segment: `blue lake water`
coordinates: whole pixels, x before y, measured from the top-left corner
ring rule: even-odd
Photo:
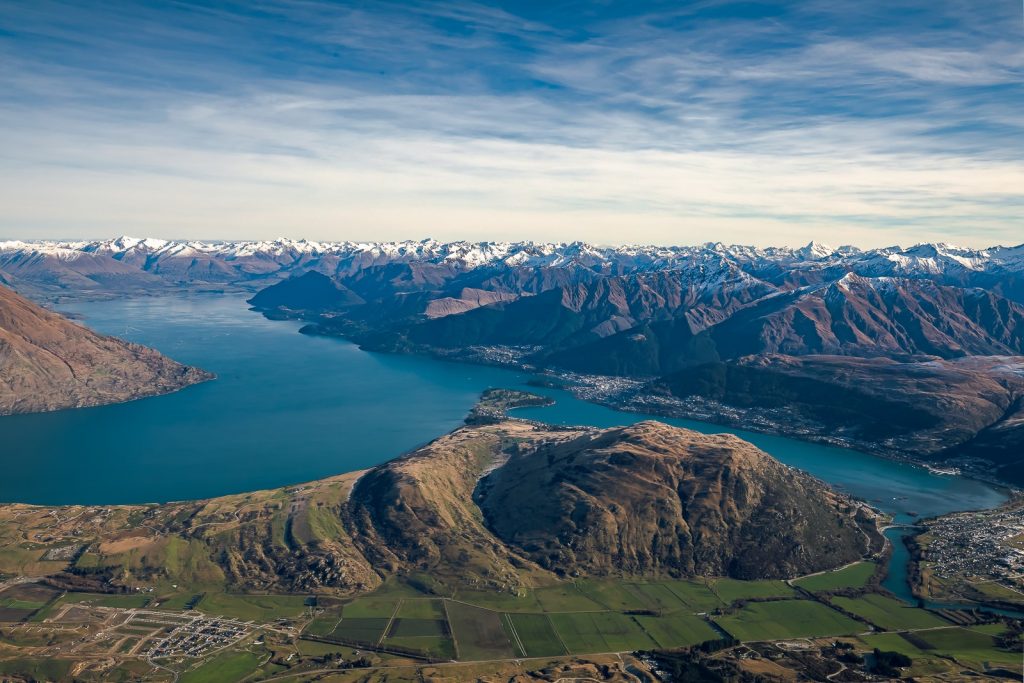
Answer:
[[[622,412],[575,399],[565,391],[527,387],[528,375],[514,371],[407,356],[367,353],[345,340],[299,335],[297,322],[270,321],[248,310],[242,296],[207,295],[186,297],[143,298],[73,304],[63,307],[94,329],[154,347],[177,360],[215,372],[219,379],[169,395],[111,406],[0,418],[0,500],[48,504],[157,502],[205,497],[291,484],[375,465],[457,427],[482,390],[494,386],[519,387],[554,397],[555,406],[517,411],[517,415],[552,423],[609,426],[632,423],[652,416]],[[909,510],[923,515],[996,506],[1004,497],[986,484],[962,478],[933,475],[923,469],[847,450],[683,420],[665,419],[669,423],[705,432],[732,432],[752,442],[785,463],[801,468],[908,521]]]

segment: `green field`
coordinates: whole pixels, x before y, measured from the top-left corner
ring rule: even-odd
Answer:
[[[661,648],[675,648],[695,645],[705,641],[718,639],[722,636],[702,618],[691,615],[674,615],[666,617],[636,616],[636,620],[641,626],[657,643]]]
[[[401,619],[426,619],[445,620],[446,616],[441,600],[429,599],[406,599],[401,602],[396,616]]]
[[[692,611],[669,587],[661,583],[636,583],[617,581],[579,581],[577,584],[581,593],[603,607],[615,611],[649,611],[661,614],[685,610]]]
[[[997,649],[990,629],[982,627],[972,628],[951,627],[942,629],[923,631],[915,634],[933,647],[933,653],[940,653],[953,657],[961,663],[980,669],[1005,667],[1020,671],[1023,657],[1021,652],[1010,652]]]
[[[229,651],[215,657],[197,668],[186,672],[178,679],[179,683],[218,683],[224,681],[237,681],[254,672],[259,667],[259,660],[254,653],[246,651]]]
[[[505,659],[517,656],[516,649],[504,627],[500,613],[449,600],[447,607],[449,622],[460,660],[471,660]]]
[[[400,600],[393,598],[385,598],[367,597],[357,599],[344,605],[342,614],[346,617],[361,618],[369,618],[384,617],[389,618],[394,614]]]
[[[631,616],[613,612],[595,612],[593,613],[566,613],[549,615],[554,628],[571,653],[576,654],[629,651],[639,649],[651,649],[657,645]]]
[[[220,615],[246,621],[270,622],[280,618],[294,618],[299,616],[305,611],[304,596],[286,595],[260,595],[213,593],[207,593],[195,608],[206,613]]]
[[[544,609],[537,599],[536,591],[532,590],[526,592],[525,596],[519,596],[503,592],[473,591],[461,590],[454,596],[457,600],[488,609],[509,612],[540,612]]]
[[[329,639],[335,639],[365,643],[375,643],[379,641],[388,625],[390,619],[383,617],[343,617],[333,630],[322,636]]]
[[[819,603],[806,600],[784,600],[780,601],[751,603],[734,613],[714,618],[718,624],[737,639],[744,641],[758,641],[808,637],[817,637],[854,634],[865,631],[867,627]]]
[[[886,633],[882,633],[858,636],[862,642],[870,648],[877,648],[883,651],[898,652],[906,655],[914,659],[924,656],[927,656],[926,653],[905,639],[899,633],[890,632]]]
[[[535,657],[565,655],[566,652],[553,628],[549,616],[545,614],[508,613],[503,616],[511,625],[511,629],[518,637],[518,642],[522,643],[525,656]]]
[[[385,639],[382,644],[400,647],[418,651],[431,658],[448,660],[456,658],[454,644],[451,638],[438,636],[416,636],[414,637],[398,637]]]
[[[149,596],[138,594],[118,594],[84,593],[74,592],[65,594],[60,600],[61,603],[86,604],[94,606],[121,608],[140,608],[146,606],[150,600]]]
[[[860,588],[866,585],[868,581],[874,574],[877,568],[876,564],[872,562],[859,562],[842,569],[796,580],[795,585],[812,592],[831,591],[846,588]]]
[[[448,635],[448,629],[446,620],[397,618],[392,621],[387,637],[415,637],[430,636],[439,637]]]
[[[551,612],[601,611],[599,610],[607,609],[586,596],[572,584],[560,585],[535,589],[534,595],[544,612]]]
[[[712,582],[712,588],[722,601],[728,605],[738,600],[747,599],[759,599],[792,597],[796,595],[796,591],[782,580],[767,580],[745,581],[723,578]]]
[[[706,585],[702,582],[681,580],[664,582],[662,584],[684,603],[692,612],[706,612],[722,606],[722,602],[716,594]]]
[[[905,630],[948,626],[949,622],[925,610],[909,606],[898,600],[877,594],[870,594],[857,598],[835,597],[831,598],[832,602],[846,611],[861,617],[886,630]]]

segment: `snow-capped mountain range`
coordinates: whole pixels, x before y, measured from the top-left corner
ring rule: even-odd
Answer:
[[[95,271],[107,274],[163,275],[166,280],[228,282],[284,276],[294,271],[316,270],[330,274],[349,274],[359,269],[396,263],[435,265],[464,270],[486,267],[562,268],[580,267],[600,272],[619,274],[648,271],[688,269],[711,263],[731,263],[756,276],[780,270],[819,271],[835,269],[867,276],[960,277],[968,273],[1024,273],[1024,245],[975,250],[939,243],[865,250],[849,246],[834,248],[814,242],[802,248],[777,247],[761,248],[713,243],[691,246],[627,246],[604,247],[581,243],[487,242],[441,242],[433,240],[390,242],[325,242],[285,239],[261,241],[206,242],[120,237],[114,239],[90,241],[0,241],[0,270],[16,278],[35,279],[31,272],[58,268],[61,261],[67,269],[84,274]]]

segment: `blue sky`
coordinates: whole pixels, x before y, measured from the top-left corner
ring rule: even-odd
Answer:
[[[10,237],[90,237],[125,233],[169,237],[218,238],[304,237],[312,239],[519,239],[682,244],[716,240],[751,244],[852,243],[869,246],[939,240],[974,246],[1024,243],[1024,24],[1020,0],[732,2],[347,2],[260,0],[248,2],[0,1],[0,233]]]

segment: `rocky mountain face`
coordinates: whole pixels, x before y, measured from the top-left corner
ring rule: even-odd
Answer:
[[[975,455],[982,450],[980,439],[1000,425],[1010,430],[1024,390],[1024,359],[1017,357],[970,357],[951,360],[901,361],[884,358],[853,358],[833,356],[789,356],[771,355],[695,365],[650,382],[649,391],[654,395],[667,394],[713,411],[716,404],[742,410],[742,419],[775,425],[777,432],[785,426],[809,434],[840,438],[865,449],[888,453],[946,459],[950,449],[971,444]]]
[[[322,311],[335,311],[366,303],[363,299],[340,283],[321,273],[312,271],[278,283],[262,290],[249,300],[253,307],[263,310],[285,309],[289,310],[317,312]]]
[[[705,435],[651,421],[629,427],[587,433],[566,441],[547,444],[515,458],[485,477],[479,499],[488,524],[500,538],[517,548],[541,566],[563,575],[727,575],[739,578],[785,577],[852,562],[867,552],[865,536],[854,517],[854,509],[841,502],[814,479],[784,465],[732,435]]]
[[[718,323],[700,328],[688,318],[651,322],[564,352],[557,350],[536,357],[540,362],[580,372],[636,376],[666,374],[694,364],[766,354],[811,355],[829,354],[868,357],[935,356],[946,358],[981,355],[1024,355],[1024,306],[988,291],[939,285],[930,281],[889,278],[866,278],[849,274],[827,285],[813,285],[760,298],[749,305],[738,307]]]
[[[0,285],[0,414],[35,412],[112,403],[171,392],[213,378],[209,373],[177,363],[148,348],[97,334],[33,303]]]

